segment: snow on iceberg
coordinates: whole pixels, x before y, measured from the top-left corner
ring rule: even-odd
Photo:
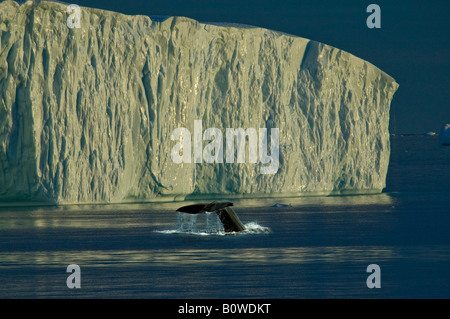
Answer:
[[[390,144],[388,128],[390,104],[398,85],[394,79],[370,63],[339,49],[314,41],[261,28],[206,24],[182,17],[151,20],[148,16],[129,16],[114,12],[82,7],[78,23],[67,23],[71,13],[66,4],[53,2],[27,2],[21,5],[9,0],[0,4],[0,202],[29,200],[56,203],[85,203],[171,200],[211,196],[231,198],[379,192],[384,188],[390,153]],[[234,145],[236,161],[227,152],[223,141],[228,128],[245,133]],[[272,130],[277,128],[278,139],[274,145],[273,170],[261,175],[270,153],[270,137],[259,133]],[[185,135],[181,134],[178,141],[172,139],[173,131],[192,132],[192,153],[201,155],[194,158],[184,158]],[[204,130],[195,132],[194,121],[202,121]],[[268,156],[251,156],[255,150]],[[245,144],[246,136],[256,142]],[[171,156],[184,159],[175,163]],[[216,162],[215,158],[230,159]]]
[[[450,124],[447,124],[443,126],[441,130],[439,140],[441,145],[450,146]]]

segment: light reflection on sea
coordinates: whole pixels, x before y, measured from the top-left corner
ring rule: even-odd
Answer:
[[[450,246],[441,240],[446,234],[443,228],[448,219],[446,215],[437,215],[435,222],[421,217],[420,206],[399,195],[380,194],[367,196],[323,197],[261,201],[259,208],[251,201],[237,201],[234,206],[243,223],[265,231],[228,235],[219,230],[205,232],[202,225],[215,224],[212,215],[199,216],[196,220],[197,232],[192,229],[180,231],[180,214],[174,211],[180,205],[172,203],[162,209],[154,204],[83,206],[52,208],[5,208],[0,215],[0,298],[209,298],[353,298],[424,296],[446,293],[447,284],[439,278],[445,276],[450,262]],[[383,289],[371,290],[366,287],[366,266],[373,262],[381,266]],[[66,267],[73,262],[81,267],[82,289],[68,289],[66,285]],[[415,276],[418,288],[413,292],[405,286],[411,276]],[[435,201],[435,213],[445,209],[447,200]],[[434,271],[421,278],[418,274],[427,269]],[[414,196],[418,203],[422,202],[421,196]],[[421,234],[416,230],[423,230],[429,233]],[[273,208],[274,203],[284,204]]]

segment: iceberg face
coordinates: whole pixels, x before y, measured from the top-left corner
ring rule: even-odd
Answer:
[[[128,16],[118,13],[81,7],[80,28],[68,26],[67,4],[47,2],[19,4],[5,0],[0,7],[0,201],[40,201],[56,203],[82,203],[167,200],[207,196],[242,197],[379,192],[384,188],[390,153],[388,125],[390,104],[398,85],[392,78],[371,64],[348,53],[321,43],[264,29],[206,24],[180,17],[152,20],[145,16]],[[247,143],[244,161],[227,162],[226,145],[213,144],[213,137],[222,132],[224,141],[227,129],[267,129],[265,155],[266,162],[260,161],[261,156],[252,157]],[[177,129],[184,128],[193,134],[195,121],[201,121],[205,132],[198,145],[213,159],[223,155],[223,162],[186,160],[174,161],[172,151],[179,141],[172,138]],[[268,174],[260,174],[270,163],[271,129],[277,129],[278,145],[274,146],[273,167]],[[179,145],[179,156],[184,156],[184,149]]]
[[[450,124],[447,124],[442,127],[439,138],[439,141],[441,145],[450,146]]]

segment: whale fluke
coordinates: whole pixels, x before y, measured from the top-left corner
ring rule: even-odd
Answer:
[[[197,214],[205,212],[214,212],[220,209],[222,209],[229,206],[233,206],[233,202],[220,202],[214,201],[210,203],[203,203],[184,206],[177,209],[177,211],[185,213],[193,214]]]
[[[197,214],[205,212],[216,212],[223,225],[225,232],[237,232],[245,230],[245,227],[240,220],[232,208],[233,204],[232,202],[220,202],[214,201],[210,203],[205,203],[189,205],[178,208],[177,211],[180,212],[192,214]]]
[[[220,209],[216,211],[223,225],[225,232],[238,232],[243,231],[246,229],[245,227],[240,220],[237,215],[231,207],[225,207],[224,209]]]

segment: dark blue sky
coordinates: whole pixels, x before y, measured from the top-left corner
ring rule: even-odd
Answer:
[[[186,16],[203,22],[230,22],[254,25],[284,32],[322,42],[353,54],[372,63],[396,79],[400,86],[391,104],[391,133],[413,133],[438,132],[445,123],[450,123],[449,82],[448,77],[450,73],[449,53],[450,43],[450,1],[378,1],[345,0],[335,1],[314,0],[244,1],[220,1],[208,0],[192,1],[170,0],[94,0],[90,1],[79,0],[72,2],[81,6],[95,7],[129,14]],[[370,3],[378,4],[381,9],[381,29],[369,29],[366,25],[367,16],[366,9]]]

